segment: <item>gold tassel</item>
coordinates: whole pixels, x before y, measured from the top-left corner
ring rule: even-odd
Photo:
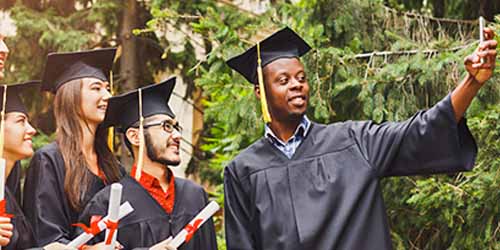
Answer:
[[[139,101],[139,118],[140,116],[139,125],[139,147],[138,158],[135,175],[135,180],[139,181],[141,176],[143,164],[143,160],[144,148],[145,147],[144,142],[144,129],[143,125],[144,119],[142,112],[142,91],[139,87],[138,91]]]
[[[257,71],[258,77],[258,81],[260,92],[260,96],[261,106],[263,117],[265,123],[270,123],[271,121],[271,117],[268,108],[266,98],[266,94],[264,84],[262,69],[261,63],[260,48],[260,43],[257,43],[258,64]]]
[[[4,141],[5,129],[5,117],[6,101],[7,89],[7,85],[3,85],[4,89],[3,95],[2,108],[0,116],[0,139],[0,158],[3,158]]]
[[[114,153],[114,127],[109,127],[108,130],[108,134],[107,143],[111,153]],[[113,72],[111,70],[110,73],[110,93],[112,97],[114,94],[113,76]]]

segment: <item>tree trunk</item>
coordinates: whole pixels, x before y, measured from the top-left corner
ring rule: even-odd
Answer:
[[[433,5],[433,15],[440,18],[444,17],[445,11],[445,0],[434,0]]]
[[[479,3],[479,15],[484,17],[485,18],[489,21],[493,21],[495,12],[494,3],[493,1],[499,1],[497,0],[480,0]]]
[[[122,92],[134,89],[138,87],[138,79],[137,46],[137,38],[132,34],[132,30],[138,27],[138,8],[136,0],[127,0],[122,19],[122,25],[120,34],[121,50],[119,79],[120,80],[118,85]],[[128,156],[126,146],[122,143],[120,158],[122,164],[127,168],[132,165],[132,159]]]

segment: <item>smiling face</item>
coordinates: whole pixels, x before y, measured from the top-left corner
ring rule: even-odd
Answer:
[[[274,61],[267,65],[263,68],[264,80],[266,88],[267,100],[272,118],[283,121],[300,118],[306,112],[309,96],[309,87],[304,68],[304,67],[298,58],[282,58]],[[260,92],[256,86],[256,93],[259,98],[260,96]]]
[[[104,82],[95,78],[82,78],[81,97],[81,106],[83,119],[87,122],[96,126],[101,123],[104,119],[108,102],[108,100],[111,96],[109,90],[109,82]]]
[[[5,66],[5,62],[6,62],[9,51],[8,47],[7,46],[4,41],[4,38],[1,34],[0,36],[0,80],[4,78]]]
[[[175,166],[179,165],[181,161],[180,154],[181,133],[177,130],[173,129],[169,133],[160,123],[165,122],[172,124],[177,124],[176,120],[165,114],[156,114],[145,119],[144,124],[144,138],[147,156],[151,161],[160,163],[167,166]],[[127,139],[133,147],[134,155],[136,155],[139,147],[139,142],[138,135],[140,130],[136,127],[131,127],[127,129],[126,134]],[[151,124],[156,124],[153,126],[148,126]]]
[[[147,155],[152,161],[161,163],[168,166],[176,166],[180,164],[180,147],[181,135],[179,131],[175,130],[171,132],[167,132],[162,126],[153,126],[145,129],[145,141],[146,145]],[[171,118],[167,115],[162,114],[158,114],[148,118],[148,122],[144,125],[166,121],[171,124],[175,124],[176,120]]]
[[[30,157],[33,153],[32,142],[32,137],[36,134],[36,130],[32,127],[28,120],[28,118],[26,114],[19,112],[8,112],[5,117],[5,130],[4,153],[4,157],[13,161],[15,161]]]

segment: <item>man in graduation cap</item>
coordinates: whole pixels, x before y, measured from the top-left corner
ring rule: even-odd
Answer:
[[[262,100],[265,120],[267,107],[270,115],[267,117],[264,136],[239,154],[225,169],[224,181],[225,191],[225,220],[227,250],[274,249],[312,249],[316,250],[343,249],[392,249],[388,222],[379,182],[382,177],[452,173],[471,170],[474,164],[477,148],[463,117],[465,111],[480,88],[493,74],[497,43],[491,39],[494,35],[491,30],[486,30],[487,41],[480,44],[478,50],[466,58],[465,62],[468,74],[455,90],[429,110],[419,112],[406,121],[377,124],[371,121],[350,121],[325,125],[309,121],[305,114],[309,99],[309,87],[306,72],[299,58],[311,49],[305,41],[289,28],[284,28],[243,53],[229,60],[228,65],[243,75],[247,80],[255,85],[255,95]],[[259,82],[260,69],[264,74]],[[479,63],[481,58],[485,60],[484,64]]]
[[[124,141],[134,157],[134,164],[130,175],[125,177],[119,182],[123,185],[122,202],[129,201],[135,211],[119,222],[119,231],[117,240],[127,249],[141,248],[162,249],[172,249],[165,240],[169,237],[173,237],[183,229],[208,203],[207,195],[203,188],[191,181],[175,177],[169,167],[176,166],[180,163],[180,155],[181,129],[168,102],[175,85],[175,77],[160,83],[147,86],[122,95],[110,98],[103,126],[113,126],[124,134]],[[185,250],[210,250],[217,249],[214,226],[211,219],[194,234],[191,239],[179,248]],[[97,193],[89,203],[79,220],[88,223],[92,215],[104,215],[108,212],[109,192],[109,187]],[[143,117],[143,136],[141,136],[140,118]],[[103,240],[104,232],[96,237],[97,241]],[[141,141],[143,139],[145,152],[141,152]]]

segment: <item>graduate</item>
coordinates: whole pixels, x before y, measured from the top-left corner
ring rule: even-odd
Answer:
[[[13,21],[7,13],[0,11],[0,82],[2,84],[5,77],[5,68],[7,59],[10,52],[5,40],[9,37],[16,35],[16,27]],[[16,162],[10,173],[6,182],[6,184],[9,188],[12,195],[15,197],[20,205],[21,193],[21,189],[20,180],[22,172],[21,167],[19,162]]]
[[[20,97],[23,92],[29,89],[38,89],[40,85],[40,81],[31,81],[25,83],[8,85],[7,90],[5,104],[5,117],[4,124],[5,128],[3,152],[2,156],[6,161],[5,176],[9,177],[14,166],[18,165],[20,160],[33,156],[32,137],[36,134],[36,130],[30,124],[27,110]],[[25,217],[18,202],[9,185],[5,185],[5,202],[6,214],[0,215],[0,246],[4,249],[25,249],[35,246],[35,241],[31,226]],[[1,84],[0,89],[0,109],[3,109],[5,87]],[[13,218],[4,217],[11,215]]]
[[[104,119],[110,93],[108,79],[115,55],[116,48],[66,53],[52,53],[48,55],[42,79],[42,90],[55,94],[54,103],[54,114],[57,127],[56,132],[56,141],[37,150],[30,163],[25,182],[23,208],[25,213],[32,225],[38,245],[42,246],[55,241],[66,244],[75,237],[75,228],[72,224],[78,222],[78,217],[87,203],[96,193],[107,185],[119,181],[124,173],[107,145],[107,129],[101,129],[99,125]]]
[[[340,249],[355,250],[372,249],[392,249],[389,227],[380,185],[381,178],[391,176],[423,175],[467,171],[473,168],[477,150],[474,139],[470,133],[463,115],[480,88],[492,76],[495,62],[497,42],[491,40],[494,35],[491,30],[484,30],[487,40],[479,45],[478,50],[466,58],[465,63],[468,74],[451,93],[428,110],[418,112],[406,121],[377,124],[371,121],[349,121],[330,124],[321,124],[310,121],[305,114],[310,97],[307,74],[299,58],[311,49],[305,41],[289,28],[280,30],[243,53],[229,60],[228,65],[254,84],[255,94],[261,101],[266,124],[264,136],[240,153],[225,169],[224,176],[225,198],[225,223],[227,250],[284,249],[290,250],[307,249],[321,250]],[[479,63],[482,57],[486,63]]]
[[[180,156],[181,128],[175,119],[175,115],[167,103],[175,86],[175,77],[161,83],[150,85],[110,99],[104,126],[113,126],[124,134],[124,141],[134,157],[134,163],[130,176],[124,177],[119,183],[123,185],[122,202],[129,201],[135,211],[119,222],[117,241],[121,243],[125,249],[132,249],[141,248],[154,250],[161,249],[174,250],[165,240],[170,236],[175,237],[208,203],[207,194],[201,186],[189,180],[174,177],[173,172],[169,169],[180,164]],[[214,222],[210,219],[195,232],[189,242],[182,245],[180,250],[217,250]],[[92,215],[107,215],[109,199],[109,186],[94,196],[82,214],[80,221],[88,224]],[[142,106],[143,136],[141,140],[139,110]],[[98,242],[104,240],[104,232],[96,237]],[[142,139],[144,143],[142,153],[139,145]],[[143,98],[139,104],[139,96]]]

